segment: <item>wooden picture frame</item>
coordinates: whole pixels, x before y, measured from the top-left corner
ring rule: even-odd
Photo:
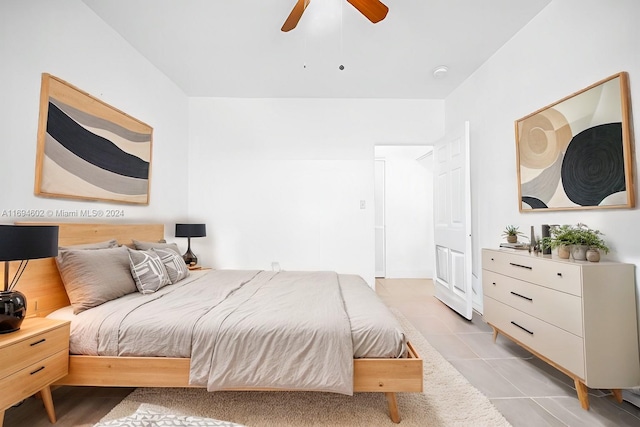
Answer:
[[[148,205],[149,201],[153,128],[64,81],[47,73],[42,73],[34,193],[40,196]]]
[[[632,136],[630,122],[630,99],[627,72],[620,72],[560,100],[533,113],[515,121],[519,212],[584,209],[631,208],[635,206],[635,194],[632,172]]]

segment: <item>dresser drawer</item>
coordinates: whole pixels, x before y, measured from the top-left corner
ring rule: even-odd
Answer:
[[[505,251],[489,250],[482,250],[482,268],[501,274],[578,296],[582,296],[581,283],[581,266],[574,263],[552,259],[547,257],[543,258],[531,255]]]
[[[583,379],[585,378],[584,355],[583,339],[566,331],[549,324],[539,319],[517,310],[490,297],[484,297],[485,320],[505,334],[511,337]]]
[[[69,340],[69,328],[68,324],[61,327],[51,329],[41,333],[30,336],[25,339],[15,342],[5,347],[0,348],[0,379],[1,379],[48,356],[63,350],[68,352]]]
[[[0,395],[0,411],[33,394],[42,389],[49,384],[64,376],[68,373],[68,365],[69,357],[67,349],[66,349],[22,369],[3,379],[3,391]]]
[[[582,301],[580,297],[499,274],[483,269],[483,294],[492,298],[578,336],[583,338],[582,309]]]

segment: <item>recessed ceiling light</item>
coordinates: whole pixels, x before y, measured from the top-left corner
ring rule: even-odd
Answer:
[[[436,67],[433,71],[433,77],[437,79],[440,79],[445,78],[448,72],[448,67],[443,65]]]

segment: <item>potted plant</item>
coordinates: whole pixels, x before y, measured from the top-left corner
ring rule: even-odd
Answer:
[[[550,231],[550,236],[542,238],[542,244],[543,248],[558,249],[558,256],[561,258],[568,259],[570,254],[569,249],[574,242],[574,233],[571,225],[563,225],[559,226],[551,226]]]
[[[577,232],[576,235],[576,242],[573,247],[572,252],[574,259],[587,259],[593,262],[598,262],[600,258],[600,249],[606,253],[609,253],[609,248],[601,237],[603,234],[598,230],[590,229],[587,225],[580,223],[576,225]]]
[[[501,235],[506,236],[508,244],[509,243],[516,243],[518,239],[518,236],[524,236],[524,234],[523,233],[519,231],[519,227],[511,225],[508,225],[505,229]]]
[[[599,249],[608,254],[609,248],[601,237],[604,234],[597,230],[593,230],[581,222],[574,226],[570,225],[555,226],[550,229],[550,237],[545,237],[542,241],[543,247],[547,247],[553,249],[558,247],[558,254],[560,258],[569,258],[569,249],[575,260],[583,260],[587,259],[586,251],[590,250],[590,261],[596,262],[599,261]]]

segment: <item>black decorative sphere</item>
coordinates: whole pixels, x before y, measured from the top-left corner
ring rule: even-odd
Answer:
[[[26,298],[21,292],[15,291],[0,291],[0,334],[13,332],[19,330],[26,313]]]

